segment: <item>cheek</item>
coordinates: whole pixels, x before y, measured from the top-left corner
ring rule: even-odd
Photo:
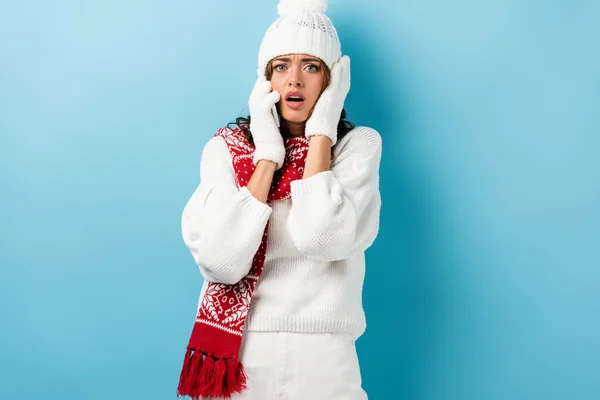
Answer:
[[[271,78],[271,82],[272,90],[274,91],[278,91],[280,94],[285,91],[283,90],[284,86],[281,80],[274,76]]]
[[[322,80],[318,80],[314,82],[308,87],[307,88],[307,94],[310,98],[312,102],[316,103],[322,91]]]

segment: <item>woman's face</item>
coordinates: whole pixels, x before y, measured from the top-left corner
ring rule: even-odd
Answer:
[[[280,92],[281,99],[278,105],[278,110],[282,118],[290,122],[303,123],[308,119],[314,106],[327,84],[327,66],[318,58],[305,54],[290,54],[274,58],[267,69],[267,79],[271,81],[273,90]]]

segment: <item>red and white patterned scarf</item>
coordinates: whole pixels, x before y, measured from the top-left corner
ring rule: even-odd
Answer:
[[[251,302],[251,297],[263,269],[267,244],[267,235],[269,223],[267,222],[260,247],[254,257],[249,274],[236,284],[232,285],[209,282],[200,306],[186,352],[177,392],[178,396],[189,396],[194,400],[203,397],[215,397],[230,398],[232,394],[241,392],[246,389],[246,375],[238,357],[242,339],[243,329]],[[283,167],[275,172],[267,202],[291,198],[290,182],[302,178],[309,141],[305,136],[285,140],[286,155]],[[241,129],[232,129],[225,127],[220,129],[215,135],[223,138],[227,144],[232,160],[238,187],[243,187],[247,185],[255,168],[252,160],[255,147],[247,141]]]

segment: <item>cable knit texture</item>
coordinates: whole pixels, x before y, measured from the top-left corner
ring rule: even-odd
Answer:
[[[291,182],[291,199],[273,201],[270,206],[255,199],[246,187],[237,188],[231,158],[227,146],[221,137],[212,137],[201,152],[200,183],[185,207],[182,216],[182,230],[183,238],[206,281],[232,284],[236,283],[248,273],[266,226],[269,220],[268,245],[263,273],[254,292],[245,330],[254,331],[327,332],[347,332],[357,339],[364,331],[366,326],[362,302],[362,289],[365,271],[365,251],[374,241],[378,233],[381,202],[379,190],[379,168],[381,156],[381,138],[377,131],[367,127],[356,127],[335,146],[331,169],[307,178]],[[205,281],[201,291],[200,302],[207,285]]]
[[[325,14],[328,4],[327,0],[281,0],[278,7],[279,18],[272,23],[267,30],[260,45],[258,57],[258,69],[264,72],[269,61],[275,57],[286,54],[309,54],[319,58],[330,68],[341,56],[341,44],[336,30],[330,18]]]

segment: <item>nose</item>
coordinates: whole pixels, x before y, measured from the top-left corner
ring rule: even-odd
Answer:
[[[291,87],[300,87],[303,85],[301,73],[300,68],[297,66],[293,66],[293,67],[289,69],[288,82],[288,86]]]

